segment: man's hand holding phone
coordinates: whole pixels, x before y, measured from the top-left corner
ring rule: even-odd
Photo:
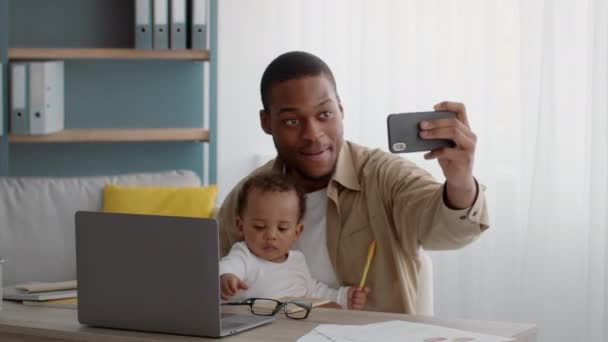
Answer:
[[[469,208],[473,203],[476,197],[478,189],[472,174],[474,162],[474,157],[477,138],[470,128],[464,104],[455,102],[445,101],[434,105],[435,112],[421,112],[413,123],[417,125],[415,129],[411,129],[412,123],[405,124],[402,120],[399,129],[409,131],[410,141],[414,141],[415,147],[409,150],[430,151],[424,155],[425,160],[438,159],[439,163],[446,178],[447,196],[447,205],[455,209]],[[394,125],[391,125],[391,117],[408,115],[404,114],[389,115],[388,121],[389,131],[389,146],[392,152],[408,152],[406,151],[396,151],[394,147],[404,147],[397,145],[399,142],[396,136],[399,132],[395,127],[397,121],[393,120]],[[411,132],[417,132],[418,141],[411,140]],[[451,115],[447,114],[438,116],[438,112],[451,112]]]
[[[439,111],[447,110],[456,113],[456,117],[451,119],[443,119],[421,122],[420,135],[422,139],[451,139],[456,145],[452,148],[439,148],[424,155],[425,159],[438,159],[439,163],[446,179],[448,205],[458,209],[467,208],[473,204],[477,194],[477,185],[473,177],[474,156],[477,139],[476,135],[471,131],[464,103],[444,101],[435,105],[434,110]]]

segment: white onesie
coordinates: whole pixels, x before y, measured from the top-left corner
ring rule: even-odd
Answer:
[[[220,276],[227,273],[232,273],[247,284],[249,290],[241,290],[229,299],[243,299],[252,297],[277,299],[285,296],[305,297],[329,299],[339,304],[345,309],[347,308],[347,299],[348,287],[332,288],[312,278],[304,256],[300,251],[290,250],[288,257],[284,262],[278,263],[265,260],[253,255],[244,242],[238,242],[233,245],[228,255],[221,259],[219,267]]]

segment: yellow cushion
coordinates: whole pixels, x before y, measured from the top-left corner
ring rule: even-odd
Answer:
[[[106,212],[140,214],[147,214],[171,216],[201,217],[206,218],[211,217],[212,212],[217,191],[217,186],[193,187],[164,187],[130,186],[107,185],[104,187],[103,210]]]

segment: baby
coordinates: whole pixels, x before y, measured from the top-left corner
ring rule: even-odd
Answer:
[[[303,229],[302,219],[305,212],[305,195],[288,176],[278,173],[263,173],[250,177],[244,184],[238,196],[236,224],[245,241],[234,244],[228,255],[220,260],[220,283],[222,299],[242,299],[254,297],[260,298],[303,297],[330,299],[345,308],[359,310],[364,308],[369,290],[350,287],[331,288],[312,278],[303,254],[299,251],[290,249],[292,245],[299,237]]]

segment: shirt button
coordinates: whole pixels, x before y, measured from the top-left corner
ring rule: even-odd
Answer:
[[[462,220],[466,219],[466,216],[464,215],[459,218]]]

